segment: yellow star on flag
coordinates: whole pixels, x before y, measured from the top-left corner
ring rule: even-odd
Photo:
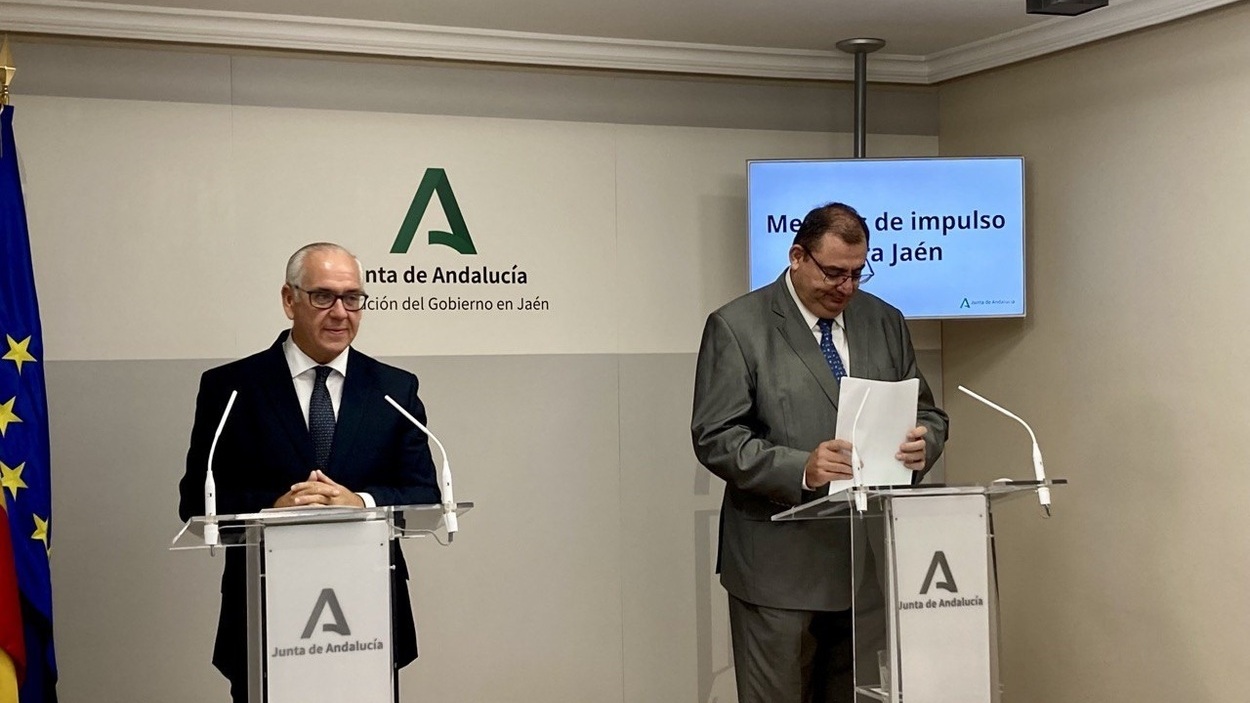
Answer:
[[[22,364],[25,362],[37,363],[35,357],[29,353],[28,346],[31,340],[30,335],[19,342],[15,340],[9,335],[5,335],[9,346],[9,350],[1,359],[12,361],[16,364],[19,375],[21,372]]]
[[[5,436],[9,423],[19,423],[23,420],[13,412],[13,408],[16,398],[14,397],[5,402],[0,404],[0,437]]]
[[[9,489],[15,501],[17,497],[17,493],[19,489],[28,488],[21,475],[24,469],[24,462],[12,468],[0,460],[0,486]]]
[[[35,532],[31,535],[31,539],[42,541],[44,545],[45,551],[49,548],[47,531],[48,527],[48,521],[40,518],[38,515],[32,515],[36,526]]]

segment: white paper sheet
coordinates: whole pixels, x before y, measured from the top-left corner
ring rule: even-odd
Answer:
[[[865,486],[898,485],[911,485],[913,472],[895,457],[907,434],[917,423],[919,380],[914,378],[896,382],[878,381],[847,376],[841,379],[836,431],[835,438],[848,440],[856,447],[863,464],[863,480]],[[854,484],[851,479],[830,482],[829,489],[830,494],[850,489]],[[852,438],[852,426],[866,393],[867,397]]]

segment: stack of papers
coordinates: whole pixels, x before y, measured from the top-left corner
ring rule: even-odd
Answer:
[[[906,486],[912,483],[913,472],[895,457],[907,434],[917,423],[919,380],[914,378],[896,382],[878,381],[847,376],[841,379],[837,422],[835,438],[848,440],[855,446],[863,465],[862,474],[864,486]],[[854,487],[854,481],[847,479],[829,483],[829,493],[834,494]]]

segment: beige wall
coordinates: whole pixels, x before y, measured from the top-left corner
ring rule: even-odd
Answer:
[[[425,168],[446,167],[483,263],[527,268],[533,292],[553,301],[551,313],[511,328],[500,316],[365,314],[360,347],[418,374],[431,421],[456,465],[456,498],[476,502],[451,550],[421,539],[406,544],[422,655],[401,677],[404,701],[656,703],[733,700],[724,593],[711,574],[721,483],[696,464],[688,432],[695,354],[704,316],[746,288],[745,160],[749,158],[847,155],[849,90],[798,84],[481,68],[31,40],[17,47],[25,79],[14,103],[45,334],[54,474],[53,581],[62,702],[209,701],[225,700],[226,682],[209,667],[221,559],[167,551],[199,373],[223,360],[264,347],[284,324],[275,295],[285,257],[300,243],[317,239],[344,241],[371,267],[399,268],[388,249]],[[894,129],[870,135],[873,154],[935,154],[935,92],[883,89],[875,105]],[[921,366],[940,385],[938,325],[916,327]],[[417,245],[400,262],[428,266],[456,253]],[[563,318],[574,333],[563,341],[547,325]],[[377,285],[370,294],[406,295],[399,285]]]
[[[940,89],[940,149],[944,155],[1022,153],[1028,168],[1030,310],[1027,320],[944,324],[944,379],[953,428],[947,463],[952,481],[977,481],[1029,473],[1027,438],[1021,429],[953,392],[960,382],[1012,408],[1034,423],[1052,475],[1071,478],[1073,486],[1056,494],[1057,518],[1043,522],[1031,501],[1003,507],[998,518],[1007,699],[1017,703],[1061,701],[1245,701],[1249,687],[1250,609],[1244,594],[1250,579],[1250,513],[1246,508],[1250,380],[1244,370],[1250,333],[1240,313],[1250,288],[1250,5],[1242,5],[1034,62],[950,83]]]

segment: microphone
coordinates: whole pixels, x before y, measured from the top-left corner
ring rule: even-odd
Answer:
[[[237,390],[232,390],[224,411],[216,430],[208,454],[204,492],[205,517],[204,532],[204,541],[210,548],[219,545],[219,533],[216,518],[216,489],[213,468],[213,460],[216,447],[237,396]]]
[[[393,399],[388,395],[384,395],[385,400],[393,406],[397,411],[429,437],[439,449],[442,456],[441,485],[441,496],[444,522],[448,535],[448,542],[453,541],[455,533],[458,529],[458,519],[453,494],[452,476],[446,451],[442,444],[430,430]]]
[[[970,390],[960,384],[957,389],[982,403],[1015,420],[1026,428],[1030,436],[1032,444],[1032,458],[1036,479],[1043,484],[1038,487],[1039,502],[1047,517],[1051,517],[1049,487],[1044,484],[1046,477],[1041,452],[1034,432],[1025,421],[1013,413]]]
[[[855,489],[854,493],[857,510],[861,513],[867,511],[867,495],[863,492],[864,485],[862,471],[862,459],[858,453],[857,426],[871,391],[871,387],[865,388],[865,392],[854,418],[851,431],[852,455],[851,459],[852,477]]]

